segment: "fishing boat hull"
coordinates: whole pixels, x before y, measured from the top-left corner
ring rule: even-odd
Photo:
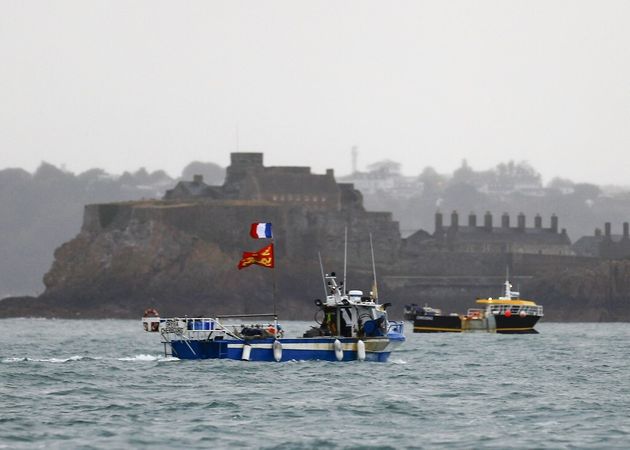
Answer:
[[[502,315],[495,315],[485,318],[471,318],[464,316],[438,315],[440,316],[417,316],[414,321],[414,332],[419,333],[454,332],[458,333],[465,332],[490,332],[504,334],[537,334],[538,332],[533,328],[541,317],[532,315],[528,315],[524,317],[513,315],[509,317]]]
[[[448,332],[462,332],[462,321],[459,316],[441,315],[434,315],[432,316],[416,316],[414,323],[414,332],[423,333]]]
[[[172,356],[182,359],[224,359],[258,361],[320,360],[327,361],[349,361],[363,359],[367,361],[386,362],[394,349],[404,342],[404,337],[401,335],[366,339],[325,337],[326,338],[282,338],[278,339],[268,338],[242,340],[232,339],[210,340],[173,340],[164,344],[170,346]],[[364,355],[360,348],[359,341],[363,342],[364,350]],[[339,341],[336,347],[335,341]]]
[[[538,331],[533,328],[539,320],[541,316],[529,316],[521,317],[517,315],[515,316],[507,317],[503,315],[495,316],[496,326],[496,332],[504,334],[538,334]]]

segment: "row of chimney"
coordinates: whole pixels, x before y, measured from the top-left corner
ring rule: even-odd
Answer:
[[[483,229],[489,232],[491,232],[493,228],[493,217],[490,212],[486,212],[484,219]],[[438,211],[435,215],[435,232],[442,231],[444,228],[442,213]],[[523,213],[519,213],[517,217],[517,230],[525,231],[526,226],[526,218]],[[455,229],[459,227],[459,217],[457,211],[453,211],[451,214],[450,228]],[[558,219],[556,215],[552,213],[550,226],[549,230],[554,233],[558,233]],[[501,227],[510,229],[510,217],[508,213],[504,213],[501,217]],[[477,227],[477,214],[471,213],[468,218],[468,227]],[[542,229],[542,217],[538,213],[534,219],[534,227],[538,229]]]
[[[630,239],[629,227],[629,223],[624,221],[623,226],[623,238],[626,239]],[[611,238],[611,223],[606,221],[605,226],[605,237],[609,239]],[[601,236],[601,229],[597,228],[595,231],[595,236]]]

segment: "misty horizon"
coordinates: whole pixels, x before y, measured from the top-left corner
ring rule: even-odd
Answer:
[[[589,0],[536,2],[485,0],[478,2],[406,2],[350,1],[341,3],[276,1],[190,2],[183,5],[160,1],[141,1],[128,4],[63,0],[49,4],[5,1],[0,8],[0,53],[4,67],[0,74],[0,167],[23,167],[32,172],[42,160],[78,173],[96,166],[115,174],[137,166],[177,174],[190,161],[214,161],[225,168],[233,151],[264,152],[266,165],[310,166],[318,174],[333,166],[340,175],[350,173],[352,146],[359,147],[359,166],[386,158],[401,162],[407,175],[429,165],[441,173],[453,172],[465,158],[475,170],[487,170],[504,161],[528,161],[548,181],[554,176],[598,184],[626,184],[630,157],[629,99],[630,53],[630,3],[624,1],[594,2]]]
[[[213,164],[222,169],[226,169],[230,163],[224,166],[214,161],[191,161],[184,165],[178,174],[174,174],[163,168],[158,167],[150,169],[145,166],[141,166],[134,169],[126,169],[121,172],[111,172],[102,167],[90,167],[84,170],[76,171],[69,169],[66,164],[57,165],[48,161],[43,160],[32,170],[22,167],[8,167],[0,168],[0,171],[7,170],[23,170],[34,176],[39,168],[48,164],[66,173],[77,176],[95,170],[102,170],[107,176],[120,177],[127,173],[134,174],[145,171],[149,174],[164,172],[165,175],[174,180],[185,178],[187,169],[193,164],[197,163],[206,164]],[[566,181],[576,184],[593,184],[603,188],[630,189],[630,184],[620,184],[608,183],[602,184],[586,182],[572,179],[561,174],[554,175],[547,179],[540,172],[538,168],[530,165],[528,161],[501,161],[495,165],[484,169],[475,167],[469,160],[465,159],[450,172],[435,171],[441,176],[449,178],[458,170],[462,168],[464,164],[475,173],[481,173],[496,170],[499,165],[512,163],[528,165],[540,175],[542,186],[547,186],[556,181]],[[370,166],[374,166],[380,163],[393,163],[400,166],[400,175],[407,177],[419,177],[425,169],[436,169],[431,166],[422,167],[416,174],[405,170],[403,165],[396,161],[388,159],[366,162],[363,167],[357,167],[357,173],[371,173]],[[343,178],[352,176],[355,172],[350,169],[347,173],[339,173],[336,167],[327,167],[335,170],[335,178]],[[321,171],[315,170],[311,167],[313,173],[325,174],[326,169]],[[290,164],[280,164],[277,166],[290,166]],[[264,160],[265,166],[272,166]],[[310,166],[296,164],[292,166]]]

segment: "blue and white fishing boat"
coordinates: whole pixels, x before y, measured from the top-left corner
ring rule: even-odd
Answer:
[[[142,320],[145,331],[160,333],[166,355],[184,359],[224,359],[256,361],[322,360],[329,361],[371,361],[386,362],[392,351],[405,341],[403,323],[388,320],[387,311],[388,303],[381,304],[373,295],[365,295],[359,290],[346,291],[337,281],[334,273],[323,275],[327,292],[325,300],[314,300],[317,307],[316,324],[299,337],[286,337],[275,315],[271,314],[193,318],[181,317],[162,318],[153,310],[148,310]],[[234,318],[249,319],[266,317],[270,323],[228,325]]]

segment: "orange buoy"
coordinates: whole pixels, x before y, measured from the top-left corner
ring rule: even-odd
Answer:
[[[511,310],[507,309],[509,310],[506,310],[504,314],[506,318],[507,317],[511,317]]]

